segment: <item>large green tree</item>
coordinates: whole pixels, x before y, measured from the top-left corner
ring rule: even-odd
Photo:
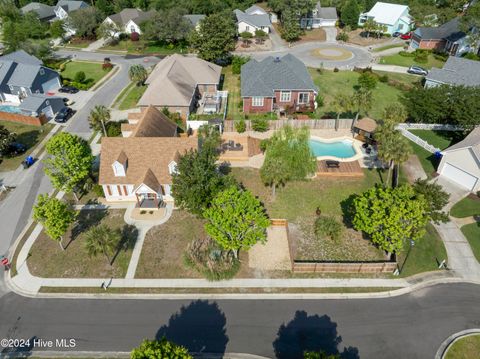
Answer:
[[[480,36],[480,4],[477,0],[477,2],[471,2],[471,4],[468,8],[464,16],[460,17],[461,24],[461,28],[467,35],[468,33],[467,39],[468,43],[476,50],[480,49],[479,48]]]
[[[108,263],[111,265],[113,264],[114,254],[119,245],[121,238],[121,233],[119,229],[113,229],[105,225],[99,225],[89,229],[85,234],[85,248],[89,256],[95,257],[101,254],[104,255]]]
[[[13,132],[11,132],[6,128],[2,125],[0,125],[0,157],[4,155],[8,150],[9,147],[11,143],[15,141],[17,135]]]
[[[63,237],[70,225],[75,221],[76,215],[75,211],[70,208],[67,203],[56,198],[50,197],[46,194],[42,194],[38,196],[37,201],[33,208],[33,218],[41,224],[44,228],[45,233],[52,239],[58,242],[62,250],[64,250],[62,242]]]
[[[357,1],[355,0],[347,0],[343,6],[341,12],[341,18],[340,16],[341,21],[344,25],[352,27],[350,28],[355,30],[358,26],[358,21],[360,13],[360,7]]]
[[[423,196],[418,196],[412,186],[406,185],[402,185],[393,189],[377,185],[354,199],[353,204],[354,211],[353,224],[355,229],[365,232],[379,248],[390,253],[397,253],[402,250],[405,243],[411,240],[416,241],[423,237],[425,233],[425,227],[430,219],[428,212],[428,204]]]
[[[427,210],[429,216],[435,223],[443,222],[445,223],[449,221],[449,218],[447,213],[442,210],[448,203],[450,195],[444,191],[442,186],[434,182],[430,182],[426,179],[418,179],[414,182],[413,187],[416,193],[423,196],[427,202],[428,205]]]
[[[200,21],[198,31],[194,30],[191,32],[190,39],[190,43],[193,48],[198,51],[199,57],[208,61],[213,61],[229,57],[229,52],[235,49],[236,26],[234,21],[230,12],[224,13],[223,12],[210,15]]]
[[[144,340],[139,347],[132,350],[130,357],[132,359],[193,359],[186,348],[175,344],[173,342],[167,341],[164,337],[160,340]]]
[[[70,13],[67,21],[69,26],[75,29],[75,35],[79,37],[88,38],[95,37],[96,30],[99,25],[104,19],[102,14],[99,10],[92,6],[76,10]]]
[[[282,16],[281,18],[282,22],[281,33],[281,37],[287,41],[292,42],[299,39],[303,32],[301,28],[299,23],[300,19],[298,12],[293,9],[288,8],[282,12]]]
[[[148,74],[146,69],[145,68],[145,67],[140,64],[135,64],[137,65],[131,65],[129,69],[129,77],[132,82],[135,82],[137,86],[142,86],[148,77]]]
[[[232,252],[237,259],[240,250],[248,250],[258,242],[265,243],[266,239],[266,229],[271,224],[265,213],[265,210],[261,203],[251,192],[241,189],[237,186],[232,186],[217,194],[213,200],[211,206],[204,211],[204,217],[207,221],[205,228],[206,232],[224,249]]]
[[[96,105],[91,111],[88,118],[89,123],[91,128],[97,131],[103,131],[105,137],[107,137],[106,124],[110,121],[111,117],[110,109],[103,105]]]
[[[194,29],[190,21],[184,17],[185,11],[179,8],[173,8],[168,10],[162,10],[158,12],[151,18],[142,24],[143,32],[143,36],[149,40],[163,41],[169,43],[176,43],[187,38],[188,34]]]
[[[56,189],[64,191],[68,193],[73,193],[77,200],[76,190],[88,179],[92,171],[93,157],[90,146],[87,141],[75,135],[65,132],[55,135],[47,142],[46,147],[47,157],[44,161],[45,167],[45,172],[51,180],[52,184]]]

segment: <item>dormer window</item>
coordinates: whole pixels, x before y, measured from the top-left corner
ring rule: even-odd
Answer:
[[[116,177],[122,177],[126,176],[126,172],[128,167],[128,159],[124,152],[122,151],[119,155],[117,159],[112,165],[113,170]]]
[[[168,166],[169,170],[169,174],[171,175],[175,173],[177,173],[177,163],[175,161],[171,161]]]
[[[41,67],[39,71],[40,75],[44,75],[45,74],[45,70],[42,68]]]

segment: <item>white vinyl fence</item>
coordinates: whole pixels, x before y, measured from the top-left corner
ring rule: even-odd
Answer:
[[[432,153],[440,152],[441,150],[431,145],[427,142],[419,137],[413,134],[405,129],[401,128],[399,128],[402,135],[409,139],[423,148],[428,151]]]

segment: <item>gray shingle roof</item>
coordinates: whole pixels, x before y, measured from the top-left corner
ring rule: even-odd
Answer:
[[[237,22],[241,22],[242,21],[256,27],[269,26],[271,26],[271,23],[270,18],[268,14],[257,15],[253,14],[255,15],[248,14],[238,9],[237,8],[234,12],[236,16],[237,20]]]
[[[480,61],[475,61],[457,57],[450,56],[442,69],[432,68],[426,77],[426,80],[434,81],[436,82],[453,85],[476,86],[480,86]]]
[[[436,40],[447,39],[454,42],[465,36],[465,33],[460,30],[460,18],[457,17],[442,25],[438,27],[420,27],[415,30],[415,33],[423,40]]]
[[[131,20],[137,18],[142,11],[134,8],[127,8],[125,9],[124,9],[118,13],[109,16],[109,18],[119,26],[124,26]]]
[[[480,127],[477,127],[469,133],[465,139],[449,147],[443,151],[441,152],[449,152],[455,150],[466,148],[471,148],[477,158],[480,160]]]
[[[301,61],[291,54],[288,54],[280,58],[268,57],[261,61],[252,60],[241,67],[241,97],[248,97],[255,96],[270,97],[274,97],[274,90],[311,90],[318,91],[318,89],[314,84],[306,67]]]
[[[321,7],[318,13],[318,17],[324,19],[335,20],[338,18],[336,8],[334,7]]]
[[[15,68],[17,64],[11,61],[0,61],[0,84],[1,84],[8,80],[7,76],[9,76],[10,69]]]
[[[206,17],[206,15],[200,14],[186,14],[188,15],[184,15],[183,17],[190,21],[193,26],[196,27],[199,22],[200,21]]]
[[[267,12],[262,8],[256,5],[252,5],[252,6],[246,9],[245,12],[247,14],[252,14],[254,12],[260,12],[264,14],[267,14]]]
[[[25,14],[31,11],[33,11],[37,13],[39,20],[48,19],[55,17],[54,8],[56,7],[36,2],[32,2],[28,4],[21,8],[22,13]]]
[[[42,61],[34,56],[30,55],[23,50],[20,50],[4,55],[0,57],[0,61],[11,61],[19,63],[35,65],[42,65]]]
[[[29,87],[32,85],[42,66],[37,65],[33,65],[18,63],[16,68],[9,80],[8,80],[7,84],[16,86],[20,86]]]
[[[61,7],[68,13],[77,10],[81,8],[89,7],[89,6],[86,2],[77,0],[59,0],[55,8],[60,7]]]

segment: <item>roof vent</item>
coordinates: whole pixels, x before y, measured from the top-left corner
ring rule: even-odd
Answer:
[[[280,57],[275,57],[274,60],[275,63],[279,63],[280,61]]]

